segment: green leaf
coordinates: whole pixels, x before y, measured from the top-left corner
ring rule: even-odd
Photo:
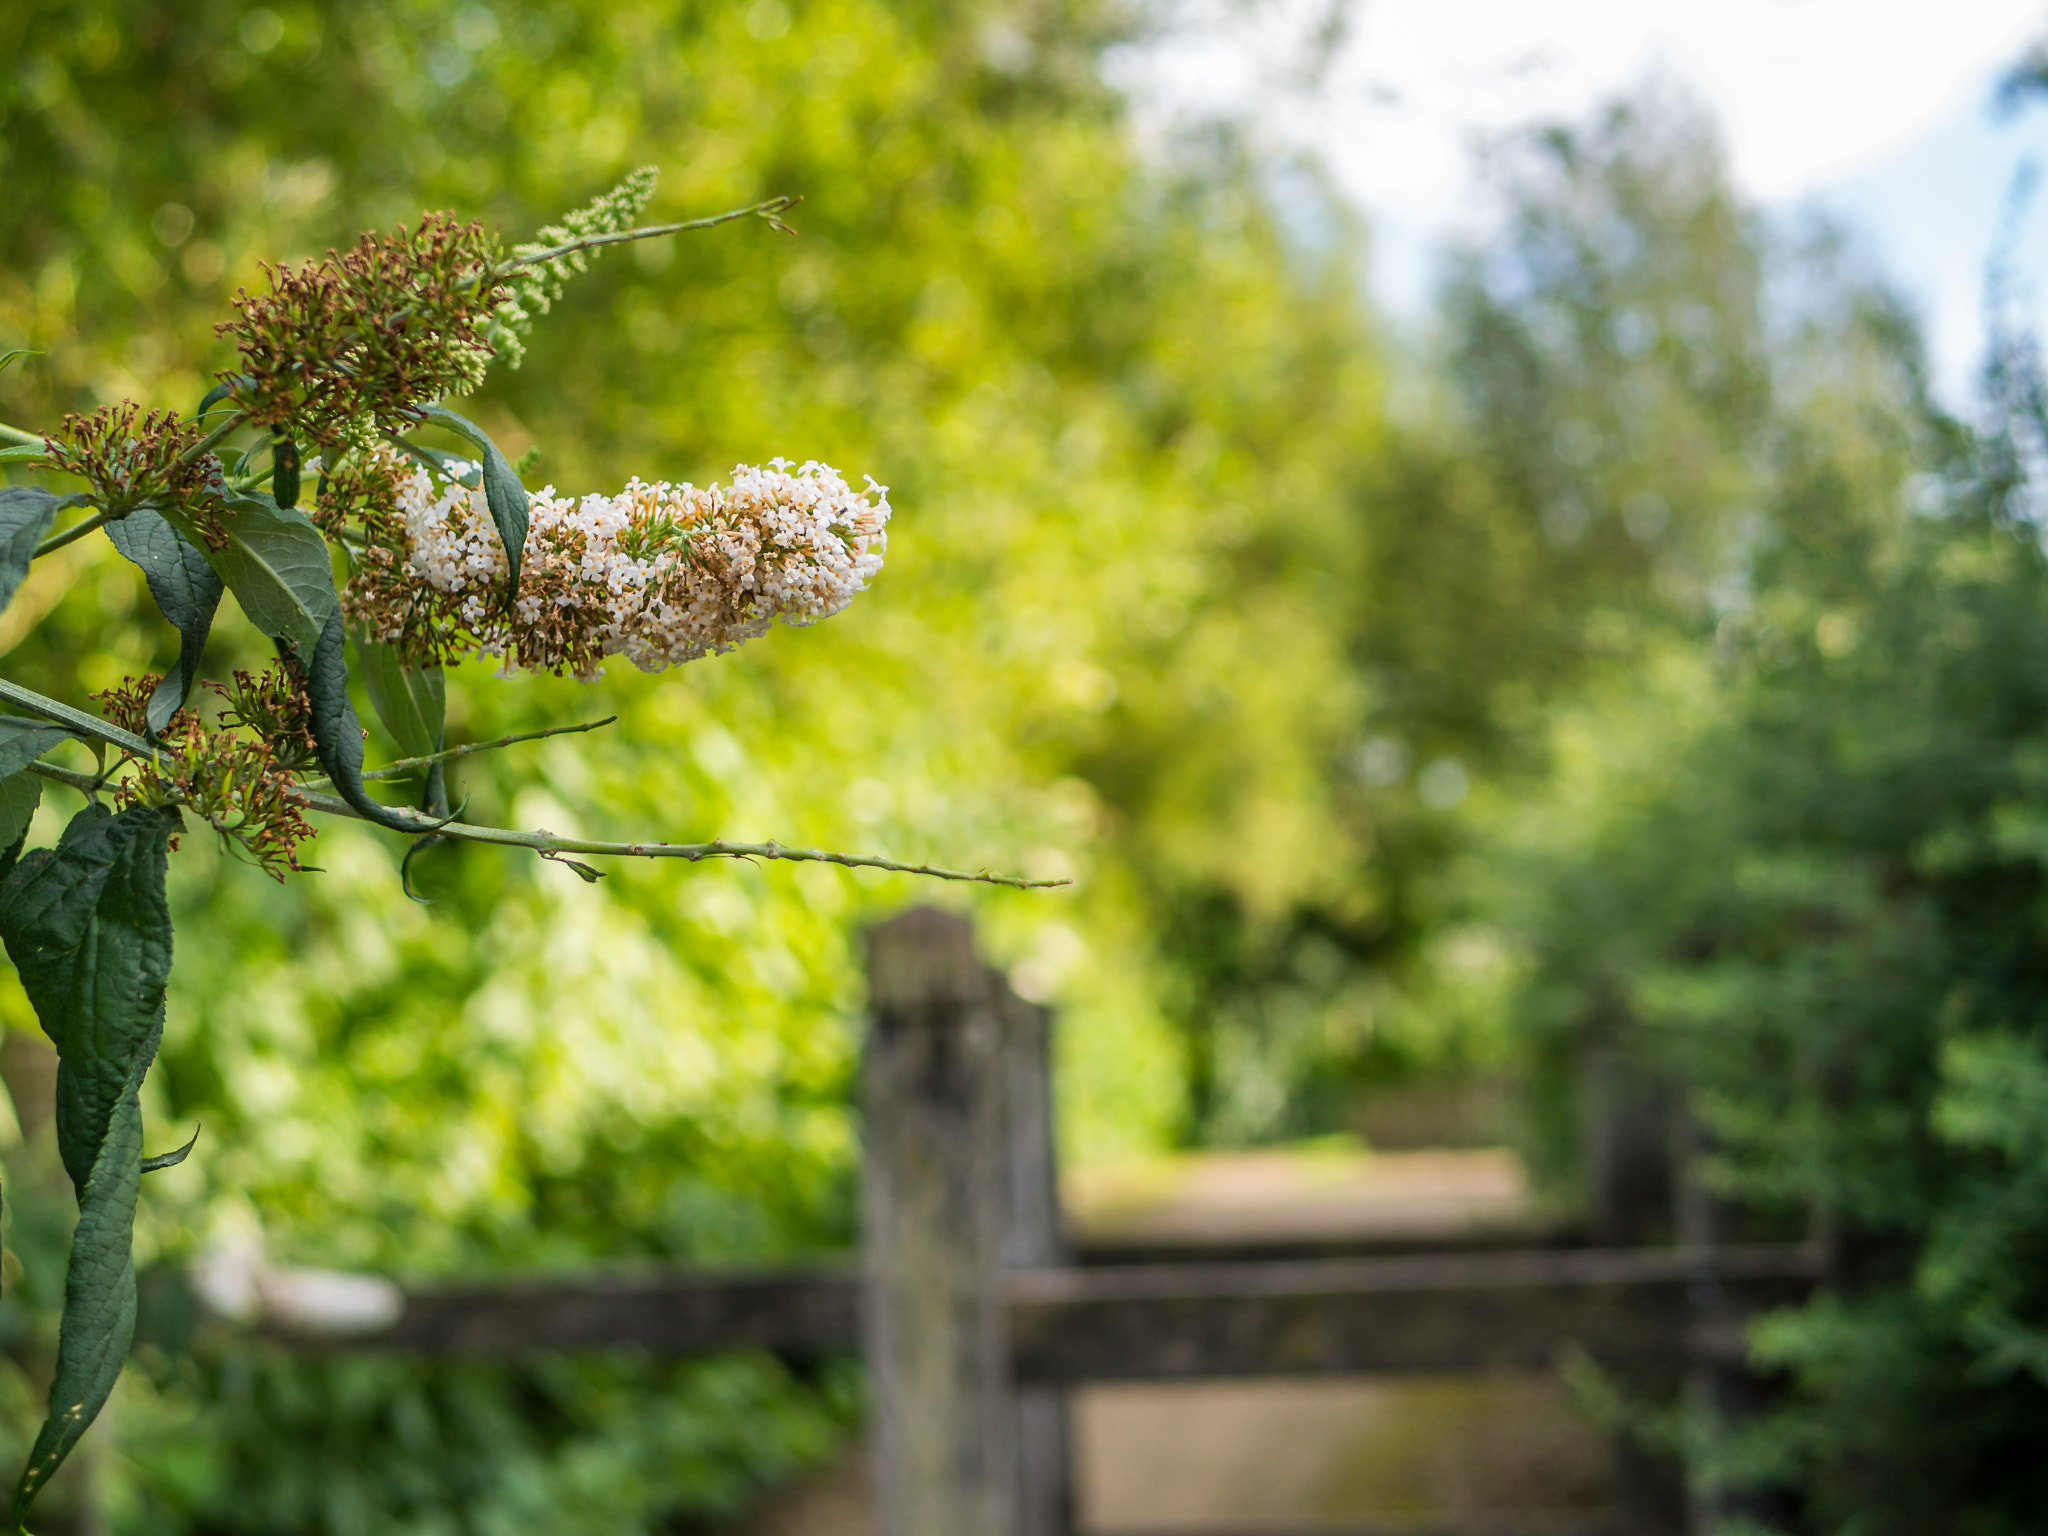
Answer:
[[[36,811],[39,807],[43,781],[33,773],[17,772],[0,780],[0,881],[4,879],[19,860]]]
[[[37,487],[8,487],[0,490],[0,610],[8,606],[29,568],[36,548],[47,534],[59,509],[77,500]]]
[[[338,611],[330,615],[309,660],[303,652],[300,657],[307,670],[307,689],[312,708],[311,726],[321,767],[342,799],[366,819],[393,830],[410,833],[419,829],[370,796],[362,778],[364,758],[363,731],[348,692],[344,626]]]
[[[175,809],[137,806],[113,815],[95,802],[72,819],[56,848],[30,852],[0,883],[0,935],[60,1060],[55,1114],[59,1152],[80,1198],[49,1410],[17,1489],[14,1512],[17,1523],[104,1405],[132,1341],[136,1299],[131,1237],[143,1156],[139,1088],[160,1041],[173,934],[165,889],[168,841],[181,827]]]
[[[6,368],[18,359],[42,354],[31,349],[21,348],[15,348],[0,355],[0,372],[4,372]]]
[[[56,1104],[59,1148],[74,1184],[82,1190],[137,1051],[153,1044],[170,957],[169,919],[161,891],[167,841],[181,826],[176,810],[138,806],[114,815],[95,803],[71,819],[56,849],[32,852],[0,886],[0,934],[42,1023],[68,1070]]]
[[[249,382],[246,375],[232,375],[225,381],[215,385],[204,395],[194,416],[194,421],[202,418],[217,405],[230,399],[237,385]]]
[[[400,452],[431,472],[474,489],[482,485],[481,470],[474,468],[459,474],[453,466],[458,462],[457,455],[414,443],[402,438],[393,438],[390,443]]]
[[[195,1147],[201,1131],[197,1127],[187,1142],[170,1152],[142,1158],[139,1172],[146,1173],[160,1171],[177,1166],[184,1162]]]
[[[280,507],[269,495],[246,493],[233,497],[224,524],[229,541],[224,549],[213,551],[182,511],[167,507],[161,514],[187,541],[205,550],[206,557],[258,630],[308,656],[316,649],[327,621],[339,611],[328,546],[317,528],[299,511]]]
[[[47,447],[35,445],[18,445],[0,451],[0,463],[42,458],[47,454]]]
[[[470,442],[482,454],[482,478],[486,499],[506,553],[508,565],[507,598],[517,591],[529,521],[528,496],[510,462],[479,427],[440,405],[423,407],[424,417]]]
[[[289,437],[278,437],[273,442],[272,453],[273,459],[272,496],[281,508],[295,508],[299,498],[301,481],[299,450],[295,441]]]
[[[0,715],[0,778],[7,778],[17,774],[60,742],[78,734],[68,726],[18,716]]]
[[[405,756],[430,756],[443,750],[445,743],[445,674],[439,665],[414,671],[402,667],[396,650],[359,632],[353,636],[361,676],[376,713]],[[448,813],[444,765],[436,762],[425,771],[421,809],[432,816],[445,817]]]
[[[225,585],[202,551],[153,510],[142,509],[108,525],[108,535],[119,551],[143,570],[149,589],[162,614],[180,633],[181,641],[177,667],[167,674],[147,704],[147,723],[151,732],[160,732],[189,698]]]
[[[424,757],[440,752],[444,748],[445,698],[445,674],[439,665],[411,672],[401,665],[397,651],[390,645],[369,639],[360,629],[352,636],[359,668],[370,702],[404,757]]]
[[[133,1254],[133,1231],[141,1174],[141,1113],[138,1094],[133,1089],[120,1098],[80,1200],[80,1217],[73,1232],[54,1376],[51,1383],[47,1413],[16,1488],[13,1515],[17,1523],[24,1521],[40,1490],[56,1472],[106,1404],[133,1342],[138,1300]]]

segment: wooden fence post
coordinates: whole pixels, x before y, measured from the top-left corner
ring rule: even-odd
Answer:
[[[1669,1093],[1613,1040],[1588,1043],[1580,1057],[1580,1111],[1587,1200],[1587,1235],[1596,1248],[1634,1247],[1668,1241],[1675,1212]],[[1632,1435],[1615,1436],[1614,1450],[1625,1529],[1643,1536],[1674,1536],[1687,1528],[1688,1508],[1684,1466],[1676,1455],[1649,1449]],[[1608,1363],[1628,1395],[1655,1401],[1668,1400],[1683,1391],[1683,1372],[1672,1372],[1669,1362],[1617,1361]]]
[[[1001,1257],[1008,1269],[1047,1269],[1067,1263],[1058,1196],[1050,1054],[1050,1011],[1018,997],[999,973],[990,974],[1003,1024],[1008,1199]],[[1017,1487],[1017,1536],[1067,1536],[1072,1528],[1072,1489],[1069,1468],[1070,1432],[1065,1391],[1052,1386],[1015,1388]]]
[[[1694,1418],[1695,1450],[1703,1459],[1687,1469],[1689,1533],[1705,1536],[1733,1524],[1780,1528],[1796,1518],[1796,1511],[1782,1490],[1730,1481],[1725,1471],[1710,1464],[1744,1422],[1768,1410],[1771,1391],[1747,1366],[1746,1331],[1751,1311],[1726,1294],[1719,1282],[1704,1274],[1691,1288],[1693,1356],[1686,1371],[1684,1403]],[[1679,1104],[1676,1130],[1678,1178],[1676,1225],[1680,1248],[1702,1260],[1702,1271],[1709,1269],[1716,1250],[1727,1242],[1739,1212],[1705,1185],[1700,1168],[1714,1148],[1689,1099]]]
[[[872,1395],[871,1446],[877,1536],[1018,1536],[1016,1418],[1009,1382],[1005,1296],[1000,1282],[1011,1169],[1006,1151],[1004,1010],[989,973],[975,956],[971,924],[962,917],[919,907],[868,933],[872,1024],[863,1071],[863,1328]]]

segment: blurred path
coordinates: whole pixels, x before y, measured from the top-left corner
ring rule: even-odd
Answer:
[[[1517,1157],[1501,1148],[1372,1153],[1346,1149],[1270,1149],[1188,1156],[1076,1173],[1064,1181],[1062,1191],[1070,1236],[1079,1241],[1125,1244],[1202,1242],[1247,1243],[1354,1237],[1442,1238],[1533,1223],[1526,1177]]]
[[[1076,1393],[1074,1418],[1081,1530],[1089,1536],[1276,1536],[1280,1533],[1411,1533],[1415,1536],[1586,1536],[1611,1531],[1614,1488],[1608,1443],[1574,1414],[1556,1379],[1543,1375],[1328,1380],[1305,1379],[1101,1386]],[[1201,1242],[1254,1244],[1356,1237],[1435,1239],[1535,1226],[1525,1175],[1514,1155],[1497,1149],[1380,1153],[1311,1148],[1199,1155],[1079,1173],[1062,1187],[1071,1234],[1086,1241],[1136,1247]],[[740,1529],[741,1536],[869,1536],[863,1471],[858,1454],[769,1500]]]

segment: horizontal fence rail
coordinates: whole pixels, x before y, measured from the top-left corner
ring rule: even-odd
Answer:
[[[1733,1303],[1750,1312],[1801,1301],[1821,1275],[1822,1254],[1807,1245],[1682,1250],[1572,1251],[1046,1269],[1015,1272],[1004,1281],[1011,1370],[1021,1384],[1067,1386],[1094,1381],[1305,1374],[1362,1374],[1544,1367],[1569,1343],[1599,1355],[1657,1358],[1740,1348],[1740,1341],[1706,1339],[1694,1323],[1703,1305]],[[340,1348],[440,1356],[621,1349],[676,1355],[753,1348],[788,1354],[854,1351],[860,1347],[861,1280],[850,1265],[761,1272],[660,1271],[621,1276],[448,1287],[408,1293],[396,1320],[369,1331],[328,1332],[272,1323],[264,1331],[287,1344],[316,1352]]]
[[[1093,1381],[1310,1374],[1443,1372],[1546,1367],[1570,1343],[1598,1356],[1681,1357],[1742,1344],[1704,1336],[1692,1324],[1703,1301],[1736,1301],[1747,1311],[1794,1303],[1807,1295],[1822,1273],[1822,1254],[1806,1246],[1762,1246],[1697,1253],[1680,1250],[1589,1251],[1056,1270],[1014,1275],[1008,1286],[1012,1369],[1020,1383],[1070,1385]]]
[[[850,1265],[756,1272],[672,1270],[558,1281],[518,1281],[427,1289],[404,1294],[399,1316],[384,1326],[367,1329],[318,1329],[288,1320],[265,1320],[264,1334],[306,1351],[382,1351],[431,1356],[504,1356],[543,1352],[626,1349],[669,1355],[694,1355],[726,1350],[760,1349],[789,1355],[852,1351],[860,1342],[860,1283],[857,1268]]]

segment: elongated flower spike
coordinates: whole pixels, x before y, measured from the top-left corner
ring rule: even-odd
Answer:
[[[365,517],[369,542],[342,597],[349,618],[414,662],[451,661],[472,650],[503,658],[507,668],[595,677],[605,658],[620,654],[649,673],[734,647],[780,623],[804,626],[843,610],[881,569],[890,510],[885,486],[854,491],[834,469],[813,462],[795,468],[779,458],[766,467],[737,466],[727,487],[630,481],[618,496],[559,497],[550,486],[534,496],[519,594],[509,607],[500,601],[507,566],[481,490],[464,483],[469,466],[451,462],[445,476],[418,465],[398,479],[395,512]]]
[[[569,278],[586,270],[596,251],[575,250],[522,265],[509,279],[505,296],[499,300],[486,337],[496,354],[515,370],[523,362],[525,337],[537,316],[546,314],[561,295]],[[529,259],[587,236],[613,234],[628,230],[653,194],[659,174],[655,167],[638,168],[587,207],[565,215],[561,224],[542,228],[536,240],[513,248],[514,259]]]

